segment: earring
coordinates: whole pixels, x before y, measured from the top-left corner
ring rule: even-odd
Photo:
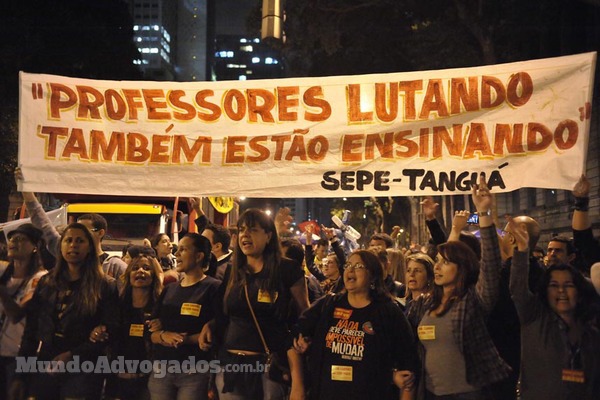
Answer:
[[[370,284],[370,289],[373,289],[371,290],[375,289],[375,284],[373,283]]]

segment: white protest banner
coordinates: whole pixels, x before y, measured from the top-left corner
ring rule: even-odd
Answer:
[[[56,227],[67,224],[67,206],[65,205],[55,210],[47,211],[46,214],[52,223],[52,225]],[[16,229],[21,225],[27,223],[31,223],[31,218],[22,218],[24,219],[19,219],[0,224],[0,228],[7,237],[10,232]]]
[[[571,56],[472,68],[354,76],[245,81],[177,83],[166,82],[101,81],[21,73],[19,159],[25,178],[22,190],[37,192],[155,196],[190,196],[317,197],[446,194],[466,193],[474,176],[483,172],[494,192],[507,192],[523,187],[571,189],[584,169],[587,148],[596,52]]]

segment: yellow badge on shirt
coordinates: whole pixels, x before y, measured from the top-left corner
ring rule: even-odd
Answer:
[[[585,383],[584,372],[581,370],[563,369],[562,372],[562,379],[563,381],[579,383]]]
[[[201,305],[193,303],[183,303],[181,307],[180,315],[185,315],[197,317],[200,315],[201,307]]]
[[[142,324],[130,324],[129,336],[138,337],[143,337],[144,331],[144,325]]]
[[[335,309],[334,307],[334,317],[335,319],[339,319],[348,320],[352,314],[353,310],[336,307]]]
[[[258,294],[257,301],[263,303],[273,303],[277,300],[278,296],[278,292],[274,292],[274,299],[272,299],[270,294],[269,291],[265,290],[259,289]]]
[[[347,366],[331,365],[331,381],[340,381],[353,382],[353,366]]]
[[[418,334],[419,340],[435,340],[435,326],[433,325],[420,325],[418,328]]]

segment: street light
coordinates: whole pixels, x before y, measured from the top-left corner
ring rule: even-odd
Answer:
[[[282,0],[263,0],[262,16],[261,39],[271,38],[282,39],[283,35],[283,31],[282,26],[283,22],[282,13]]]

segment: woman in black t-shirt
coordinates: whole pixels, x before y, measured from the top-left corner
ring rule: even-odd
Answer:
[[[275,376],[256,370],[249,372],[230,372],[228,366],[238,364],[264,365],[266,349],[259,333],[259,326],[270,352],[285,357],[288,333],[287,324],[289,320],[291,302],[300,312],[308,307],[308,296],[303,270],[297,262],[283,258],[274,222],[266,213],[257,209],[249,209],[242,214],[238,221],[238,239],[236,244],[232,268],[226,272],[220,291],[223,295],[223,306],[219,308],[219,316],[214,328],[219,346],[219,356],[221,368],[226,370],[217,374],[216,381],[220,399],[259,399],[264,398],[275,399],[287,397],[287,388],[284,384],[274,381]],[[207,327],[199,341],[201,348],[209,349],[213,330]],[[258,322],[258,328],[249,307],[249,302]]]
[[[156,329],[150,322],[151,314],[162,290],[161,275],[162,269],[151,248],[140,246],[132,246],[129,251],[133,256],[123,276],[123,288],[119,300],[120,322],[119,327],[111,343],[111,352],[112,358],[123,371],[115,372],[107,378],[105,389],[105,399],[136,400],[145,400],[151,398],[147,386],[151,363],[151,350],[150,336],[151,332]],[[104,326],[98,326],[90,336],[90,341],[94,342],[108,340]]]
[[[357,250],[351,254],[344,268],[344,280],[345,290],[341,294],[324,296],[312,305],[300,318],[294,332],[294,348],[288,351],[294,378],[299,374],[293,369],[303,367],[300,355],[308,351],[310,378],[310,388],[305,387],[302,379],[293,379],[291,399],[303,398],[307,388],[310,399],[399,399],[398,390],[391,382],[404,389],[401,399],[413,399],[415,391],[410,386],[418,366],[418,357],[412,330],[399,304],[394,301],[384,285],[384,270],[377,256],[367,250]]]
[[[151,339],[154,344],[154,370],[149,380],[148,386],[153,400],[191,399],[200,400],[208,398],[209,366],[210,354],[199,349],[197,345],[199,334],[205,324],[215,317],[215,299],[220,282],[205,274],[211,255],[211,245],[208,239],[196,233],[188,233],[180,240],[176,256],[176,270],[184,276],[181,281],[165,286],[152,317],[160,319],[162,330],[151,333]]]

